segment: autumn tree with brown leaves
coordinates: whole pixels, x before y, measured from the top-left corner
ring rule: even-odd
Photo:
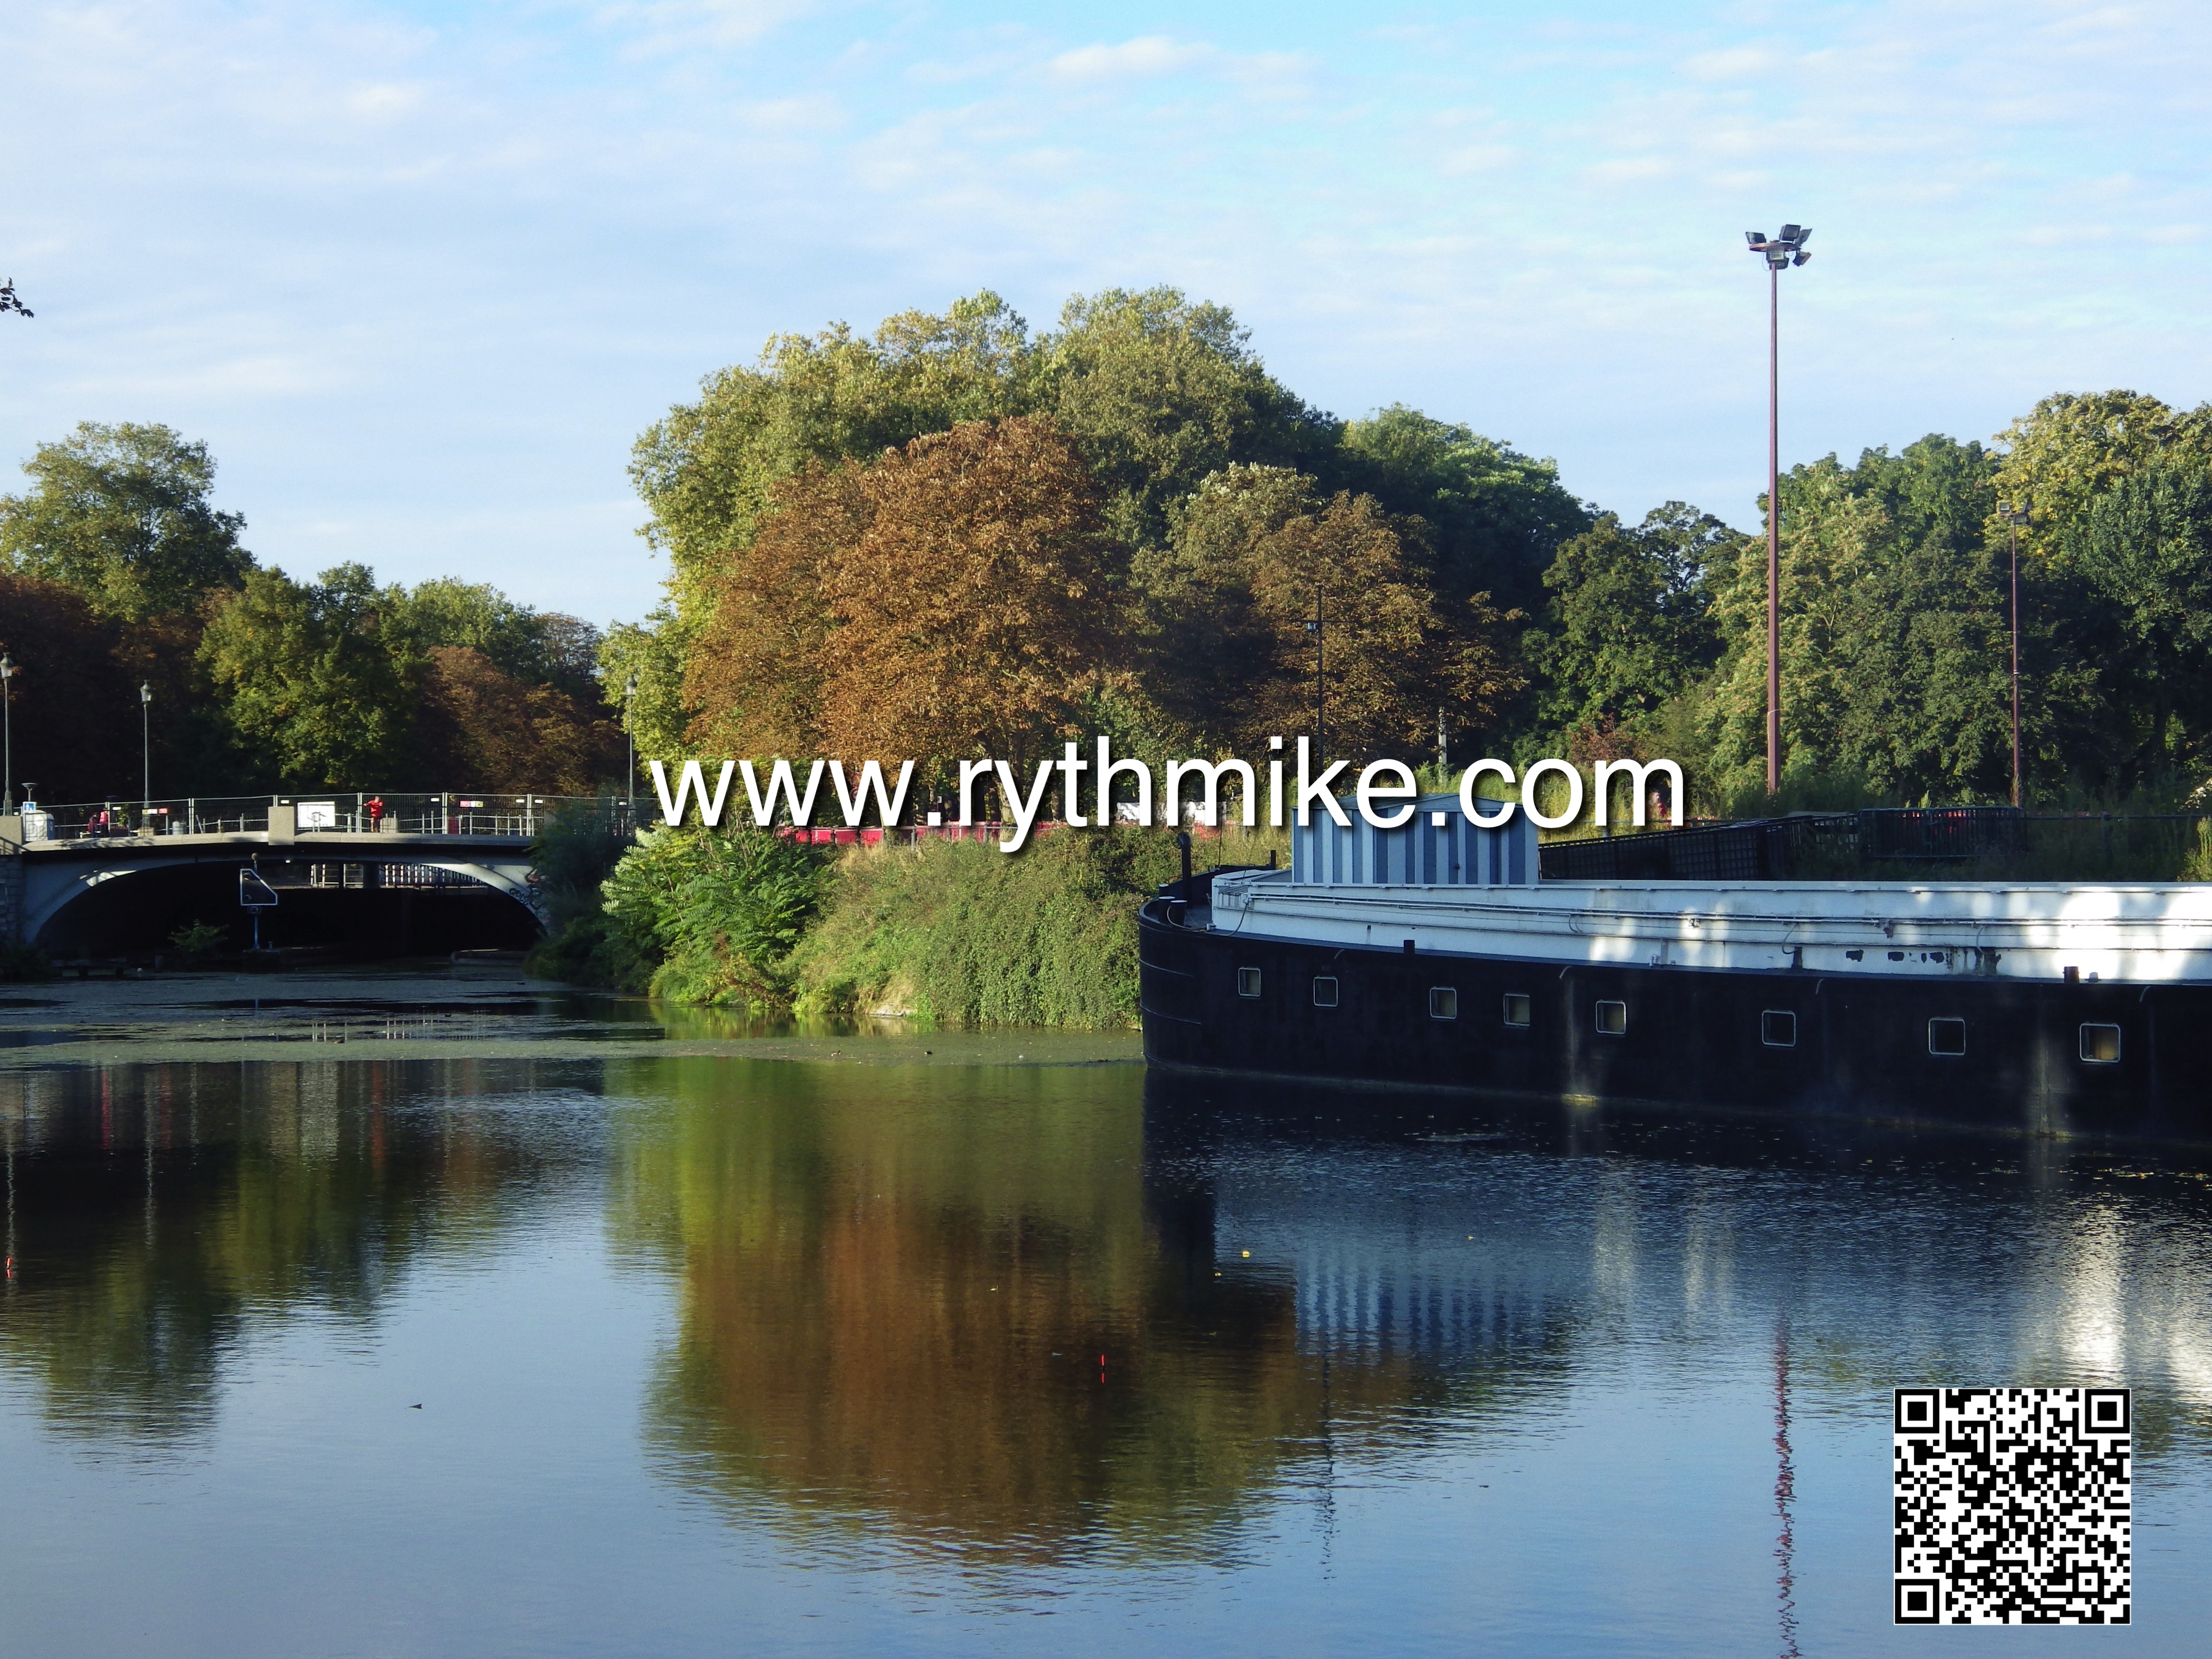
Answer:
[[[1048,417],[965,422],[886,452],[870,466],[815,467],[776,486],[773,510],[750,545],[731,556],[687,674],[686,698],[701,709],[691,739],[734,753],[945,761],[975,755],[1015,759],[1038,755],[1072,720],[1077,699],[1107,664],[1116,634],[1110,545],[1101,528],[1101,491],[1073,442]]]

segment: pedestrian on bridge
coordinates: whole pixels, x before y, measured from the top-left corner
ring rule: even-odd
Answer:
[[[365,804],[364,809],[370,833],[380,833],[381,821],[386,810],[380,796],[372,796]]]

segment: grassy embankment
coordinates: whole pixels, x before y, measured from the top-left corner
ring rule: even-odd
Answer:
[[[805,1016],[902,1015],[945,1025],[1041,1024],[1094,1030],[1132,1025],[1137,1018],[1136,907],[1180,866],[1170,830],[1053,831],[1013,855],[978,842],[926,842],[917,846],[822,849],[798,847],[750,829],[714,834],[690,828],[658,832],[609,866],[609,842],[596,824],[576,819],[543,836],[537,853],[554,912],[555,933],[533,955],[533,969],[556,977],[689,1002]],[[1260,863],[1287,853],[1286,834],[1231,830],[1196,848],[1194,864]]]

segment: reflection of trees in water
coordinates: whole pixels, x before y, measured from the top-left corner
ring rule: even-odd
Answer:
[[[1324,1455],[1331,1413],[1359,1418],[1408,1401],[1425,1389],[1406,1359],[1322,1360],[1299,1350],[1292,1289],[1281,1277],[1214,1269],[1210,1238],[1180,1240],[1145,1195],[1139,1081],[1135,1072],[1012,1072],[987,1095],[965,1078],[957,1110],[913,1079],[678,1060],[653,1068],[667,1103],[620,1153],[617,1231],[681,1263],[681,1324],[650,1407],[664,1471],[693,1490],[769,1515],[890,1525],[900,1537],[1038,1557],[1079,1547],[1210,1553],[1223,1548],[1242,1508],[1301,1462]]]
[[[385,1290],[428,1245],[495,1229],[514,1182],[532,1160],[494,1126],[470,1115],[407,1110],[410,1099],[483,1070],[462,1063],[315,1063],[239,1066],[179,1064],[0,1075],[0,1140],[7,1146],[8,1250],[14,1269],[0,1295],[0,1364],[37,1379],[48,1421],[64,1431],[161,1440],[193,1434],[208,1425],[225,1358],[255,1321],[313,1312],[349,1322],[370,1319]]]

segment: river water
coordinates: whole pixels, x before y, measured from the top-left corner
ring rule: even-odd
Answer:
[[[2203,1160],[1977,1138],[1437,1101],[1147,1078],[1132,1038],[895,1031],[765,1034],[631,1002],[558,996],[495,969],[324,980],[203,978],[0,993],[0,1130],[7,1158],[6,1279],[0,1298],[0,1652],[8,1655],[1402,1654],[1860,1655],[1960,1643],[1890,1623],[1890,1389],[1936,1383],[2120,1384],[2135,1389],[2135,1626],[2055,1638],[2200,1655],[2212,1622],[2212,1192]]]

